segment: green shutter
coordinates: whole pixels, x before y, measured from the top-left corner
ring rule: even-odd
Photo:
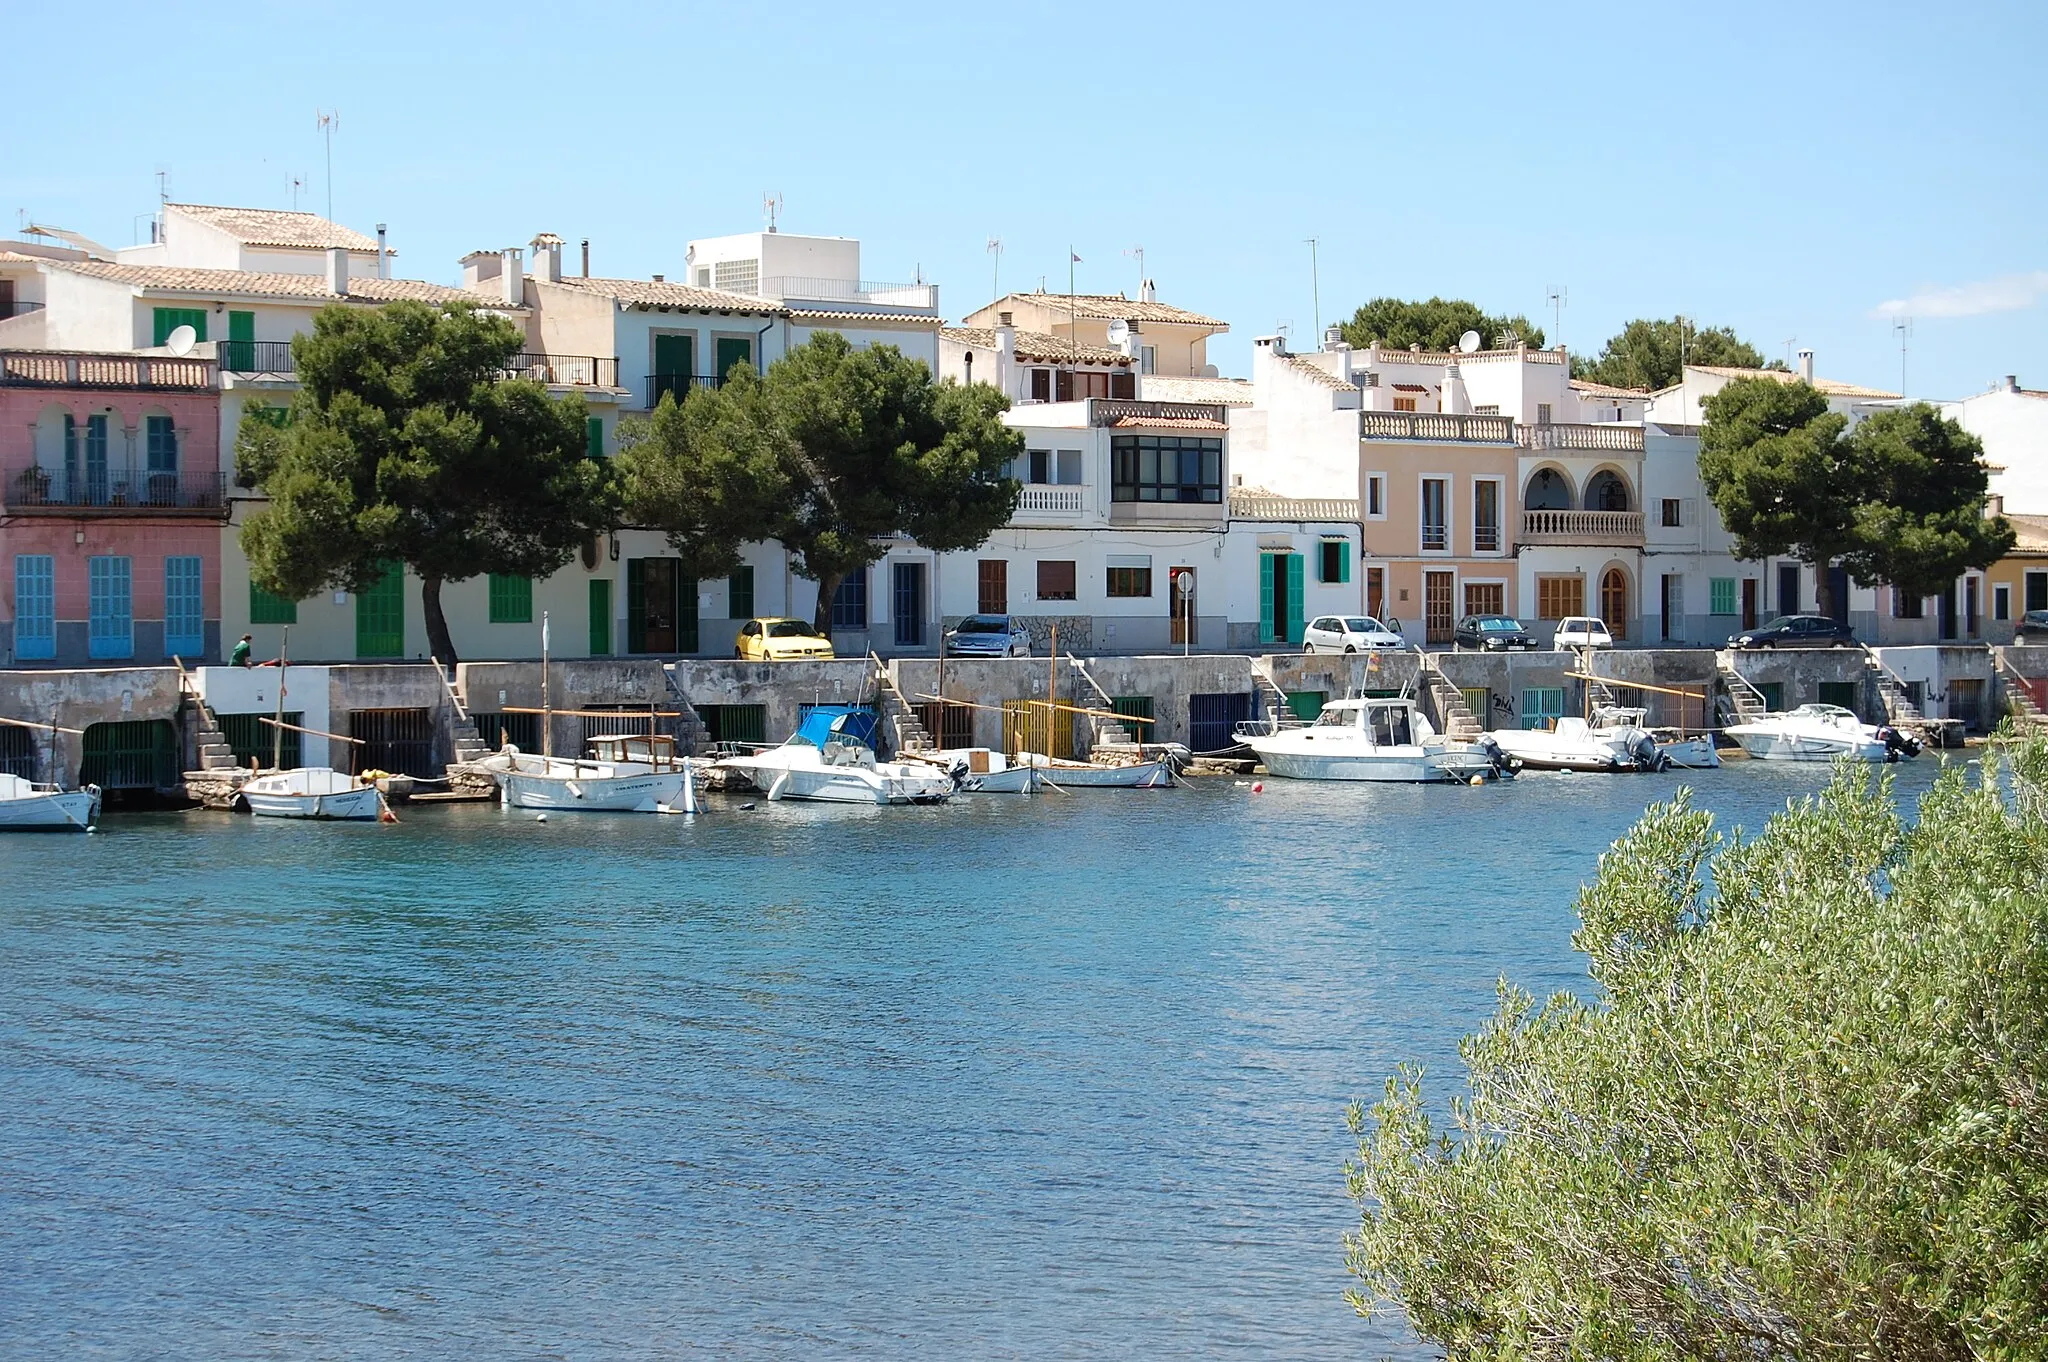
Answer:
[[[153,311],[153,345],[159,347],[165,345],[171,332],[181,325],[190,325],[194,330],[198,341],[205,341],[207,337],[207,313],[202,309],[191,309],[158,307]]]
[[[404,572],[401,564],[387,564],[384,576],[369,588],[356,594],[356,653],[359,658],[385,658],[402,657],[404,653]]]
[[[532,594],[533,590],[532,579],[528,577],[493,573],[489,577],[489,622],[494,623],[531,623],[533,618]]]
[[[609,579],[597,578],[589,580],[589,653],[593,656],[608,656],[611,652],[612,584]]]
[[[1276,578],[1275,569],[1275,555],[1271,553],[1260,553],[1260,641],[1272,641],[1275,637],[1274,629],[1275,613],[1274,591]]]
[[[626,564],[627,592],[627,652],[636,654],[645,652],[646,595],[644,570],[645,559],[629,559]]]
[[[255,313],[246,311],[230,311],[228,315],[228,338],[220,356],[222,369],[240,372],[249,372],[255,368]]]
[[[1286,622],[1286,641],[1295,644],[1302,643],[1305,620],[1302,606],[1304,599],[1305,560],[1302,554],[1287,554],[1288,615]]]
[[[728,617],[732,619],[745,620],[753,618],[755,614],[754,589],[754,569],[750,566],[741,566],[730,575],[728,586],[729,600]]]
[[[252,581],[249,588],[249,619],[252,624],[293,624],[297,623],[296,602],[275,595],[259,587]]]
[[[1342,584],[1349,584],[1352,580],[1352,565],[1349,540],[1345,540],[1340,544],[1339,553],[1339,563],[1340,573],[1338,581]]]
[[[695,578],[679,577],[677,583],[677,652],[687,654],[699,651],[699,583]]]
[[[604,424],[602,418],[597,416],[589,416],[586,422],[586,452],[590,458],[602,458],[605,453],[605,443]]]
[[[722,380],[736,364],[752,362],[752,342],[744,338],[719,337],[715,339],[716,374]]]

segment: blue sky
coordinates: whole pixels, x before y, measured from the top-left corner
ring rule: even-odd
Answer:
[[[1901,376],[1893,313],[1914,315],[1906,383],[1913,396],[1961,396],[2006,373],[2048,387],[2048,102],[2039,62],[2048,45],[2048,4],[1278,6],[675,6],[645,13],[589,7],[374,7],[315,14],[234,7],[96,7],[29,6],[10,15],[9,134],[0,144],[0,208],[125,245],[146,231],[161,167],[177,200],[286,207],[301,174],[300,206],[324,209],[327,188],[315,110],[335,108],[333,211],[354,228],[389,222],[402,275],[450,281],[465,250],[522,243],[542,229],[591,240],[599,274],[680,273],[686,240],[759,227],[764,190],[783,194],[785,230],[860,237],[868,277],[935,280],[953,318],[991,296],[990,235],[1003,238],[1002,286],[1064,289],[1070,241],[1083,291],[1135,290],[1138,245],[1164,299],[1230,320],[1233,332],[1211,352],[1227,373],[1246,369],[1251,338],[1286,322],[1299,347],[1316,335],[1308,237],[1318,238],[1320,318],[1327,324],[1376,294],[1460,296],[1551,325],[1549,286],[1567,288],[1561,338],[1589,352],[1631,316],[1684,314],[1734,328],[1770,355],[1812,345],[1822,375],[1892,388]]]

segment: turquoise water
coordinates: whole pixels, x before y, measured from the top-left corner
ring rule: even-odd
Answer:
[[[188,1357],[1343,1357],[1420,1353],[1399,1331],[1360,1322],[1342,1301],[1344,1106],[1409,1057],[1453,1078],[1456,1037],[1488,1013],[1501,972],[1540,993],[1584,981],[1567,943],[1574,889],[1643,806],[1688,780],[1723,819],[1753,827],[1826,770],[1746,764],[1688,776],[1535,776],[1485,789],[1206,783],[1182,790],[967,800],[927,810],[722,805],[700,820],[562,815],[543,825],[486,807],[409,808],[400,827],[300,825],[208,814],[114,816],[98,836],[0,839],[0,1354]],[[1899,768],[1902,793],[1926,787],[1934,761]]]

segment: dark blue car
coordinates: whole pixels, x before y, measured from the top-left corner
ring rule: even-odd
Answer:
[[[946,656],[975,657],[1030,657],[1030,636],[1020,620],[1006,614],[977,614],[963,618],[956,627],[947,631],[945,637]]]

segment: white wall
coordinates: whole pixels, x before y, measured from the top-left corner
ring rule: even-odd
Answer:
[[[210,666],[192,669],[198,693],[216,715],[275,715],[278,708],[280,683],[284,686],[283,708],[300,713],[300,726],[325,732],[334,731],[330,719],[330,680],[327,666],[289,665],[283,668]],[[307,734],[301,736],[301,755],[306,765],[331,765],[343,770],[352,769],[344,744]],[[255,648],[251,658],[258,661],[277,657],[276,649]],[[223,648],[228,650],[246,629],[239,628],[223,638]]]
[[[2048,514],[2048,393],[1999,389],[1944,405],[1942,413],[1984,441],[1986,461],[2002,470],[1991,475],[1989,491],[2004,497],[2006,511],[2023,514]]]

